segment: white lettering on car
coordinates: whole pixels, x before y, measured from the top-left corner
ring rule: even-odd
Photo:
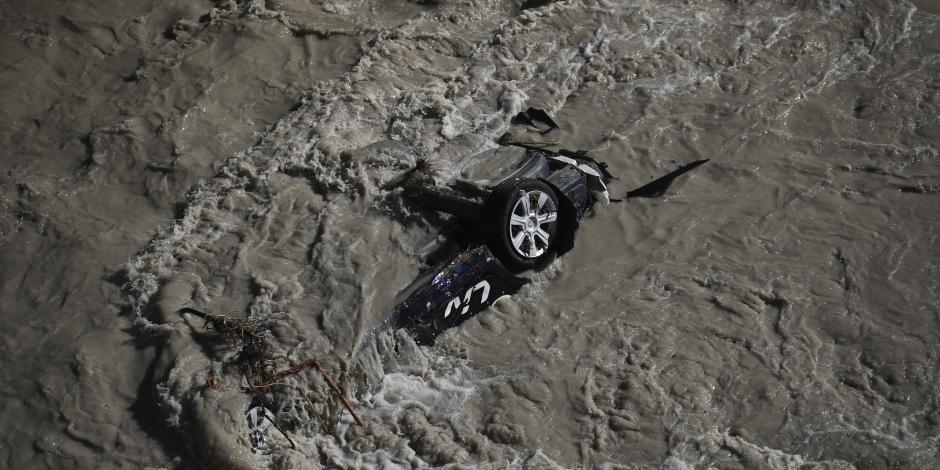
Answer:
[[[490,285],[485,279],[467,290],[462,302],[459,295],[455,297],[448,302],[444,315],[446,319],[451,313],[454,308],[460,308],[462,304],[461,316],[467,313],[469,309],[472,296],[477,290],[482,290],[482,295],[480,301],[480,303],[486,302],[490,293]]]

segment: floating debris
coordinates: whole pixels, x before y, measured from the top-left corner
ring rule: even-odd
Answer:
[[[296,448],[292,439],[276,424],[273,409],[274,399],[268,388],[280,384],[282,379],[295,374],[309,367],[317,369],[324,378],[327,384],[359,426],[365,426],[365,422],[356,412],[346,395],[335,382],[329,373],[316,358],[311,358],[278,372],[270,373],[271,368],[264,363],[269,356],[269,345],[262,336],[259,325],[253,322],[227,315],[209,314],[190,307],[183,307],[176,312],[181,315],[190,314],[205,320],[204,328],[218,332],[238,350],[234,360],[241,370],[246,385],[241,388],[253,397],[245,413],[249,431],[249,439],[253,452],[261,452],[267,449],[265,431],[269,424],[273,426],[288,440],[292,448]],[[219,380],[212,371],[206,379],[206,386],[212,390],[220,387]]]

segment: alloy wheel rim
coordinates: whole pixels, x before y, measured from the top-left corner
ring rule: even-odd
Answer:
[[[549,229],[557,220],[557,209],[553,200],[547,193],[539,190],[526,191],[521,190],[509,218],[509,233],[510,241],[517,254],[525,258],[536,258],[543,255],[548,249],[551,244],[551,233]]]

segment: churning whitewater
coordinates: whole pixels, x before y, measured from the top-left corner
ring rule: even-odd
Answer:
[[[934,468],[940,460],[940,251],[936,233],[940,227],[940,6],[928,1],[513,1],[227,1],[114,7],[109,13],[80,2],[53,13],[4,4],[7,56],[4,83],[33,79],[32,100],[4,91],[3,144],[15,154],[3,159],[2,290],[5,412],[20,424],[0,432],[0,461],[11,468],[112,467],[215,468],[413,468],[418,467],[875,469]],[[523,290],[425,345],[385,323],[402,290],[426,269],[428,252],[449,219],[408,205],[396,180],[420,165],[443,187],[484,167],[500,136],[526,134],[511,118],[529,108],[544,109],[558,124],[552,148],[582,149],[610,165],[615,196],[695,160],[711,161],[678,181],[663,196],[596,208],[587,215],[572,251],[532,277]],[[297,368],[259,389],[245,370],[283,371],[314,358],[326,369]],[[326,378],[341,388],[366,426],[359,426]],[[260,396],[271,413],[245,413]],[[216,316],[217,323],[178,310],[187,307]],[[263,430],[264,446],[249,431]]]

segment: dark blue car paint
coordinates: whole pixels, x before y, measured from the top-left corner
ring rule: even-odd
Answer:
[[[425,278],[420,279],[416,290],[397,306],[391,316],[393,326],[410,330],[420,342],[430,342],[443,330],[456,326],[490,306],[501,297],[515,293],[529,281],[511,274],[485,245],[460,253],[439,269],[429,281]]]

